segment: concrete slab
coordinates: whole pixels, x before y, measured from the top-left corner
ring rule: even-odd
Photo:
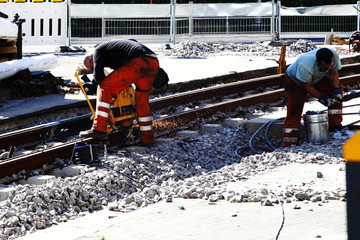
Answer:
[[[12,193],[13,195],[15,191],[15,187],[0,187],[0,201],[2,201],[8,199],[8,197],[12,195]]]
[[[129,213],[121,213],[104,210],[43,230],[38,231],[18,239],[25,240],[43,240],[51,238],[53,240],[92,240],[96,239],[115,240],[121,239],[132,240],[186,240],[190,239],[203,240],[235,239],[256,240],[262,239],[266,240],[274,239],[279,232],[279,239],[303,240],[308,239],[347,240],[346,215],[346,203],[338,200],[331,200],[327,202],[318,202],[300,201],[284,204],[284,216],[282,212],[281,205],[277,204],[270,206],[262,206],[260,202],[250,203],[232,203],[224,200],[213,202],[197,199],[186,199],[174,198],[172,202],[163,201]],[[270,170],[247,180],[227,183],[227,190],[242,189],[256,186],[260,189],[264,188],[276,191],[289,185],[298,185],[316,190],[345,189],[345,174],[341,169],[343,164],[310,165],[295,163]],[[323,173],[321,180],[317,179],[317,172]],[[285,216],[283,228],[280,227]],[[294,174],[294,169],[300,174]]]
[[[197,138],[199,135],[199,131],[193,130],[184,130],[177,132],[176,136],[180,138]]]
[[[37,176],[33,176],[28,178],[29,179],[24,180],[20,180],[19,183],[22,184],[42,185],[54,180],[55,178],[55,176],[49,175],[41,175]]]
[[[51,236],[51,240],[82,240],[97,239],[116,240],[120,239],[133,240],[167,240],[172,239],[180,240],[195,239],[199,240],[240,239],[252,240],[267,239],[275,239],[282,222],[282,211],[280,205],[270,206],[263,206],[259,203],[230,203],[226,200],[210,204],[206,200],[175,199],[171,204],[164,201],[130,213],[122,213],[110,212],[106,210],[94,213],[82,218],[75,220],[47,229],[39,231],[19,239],[24,240],[38,240],[47,239]],[[295,209],[293,204],[284,204],[285,220],[284,228],[280,231],[280,239],[302,240],[307,239],[347,240],[346,227],[346,202],[331,201],[319,207],[311,203],[299,203],[300,209]]]
[[[205,124],[203,125],[202,125],[200,129],[200,133],[201,135],[210,134],[214,134],[218,132],[222,129],[222,125],[220,124]]]
[[[235,128],[238,127],[245,122],[245,119],[243,118],[226,118],[228,119],[224,119],[223,123],[222,121],[222,126],[231,128]]]
[[[245,125],[249,132],[251,134],[255,133],[260,127],[269,122],[278,119],[278,121],[274,122],[269,129],[267,136],[282,137],[283,131],[283,122],[286,116],[286,109],[284,108],[269,114],[264,115],[260,117],[251,119],[246,121]],[[360,99],[353,99],[344,103],[343,113],[345,113],[343,116],[343,120],[342,124],[345,126],[351,124],[355,122],[360,121],[360,103]],[[316,101],[314,101],[305,103],[303,113],[304,115],[308,111],[322,111],[327,109],[323,105]],[[306,133],[304,125],[303,120],[301,121],[300,136],[302,138],[306,138]],[[348,113],[359,113],[359,114],[346,114]]]

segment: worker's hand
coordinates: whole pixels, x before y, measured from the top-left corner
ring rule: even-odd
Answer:
[[[331,93],[333,100],[337,103],[341,103],[342,101],[342,97],[341,92],[339,88],[336,88],[332,89]]]
[[[93,70],[91,69],[83,69],[78,71],[78,75],[92,74],[93,72]]]
[[[329,107],[333,105],[334,104],[333,100],[326,95],[322,95],[318,100],[320,103],[327,107]]]
[[[97,84],[88,83],[84,83],[83,86],[84,89],[87,95],[96,95],[97,91]]]

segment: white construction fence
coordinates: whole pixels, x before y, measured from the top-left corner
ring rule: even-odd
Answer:
[[[17,12],[24,21],[23,26],[23,45],[39,45],[43,44],[68,45],[83,43],[99,43],[109,39],[120,38],[135,38],[144,42],[155,42],[174,43],[185,40],[249,42],[295,38],[324,38],[325,34],[332,32],[339,37],[348,38],[352,32],[359,29],[359,12],[360,4],[328,5],[312,7],[304,7],[290,8],[282,6],[280,1],[272,1],[261,3],[233,3],[211,4],[178,4],[173,0],[168,4],[74,4],[69,1],[55,0],[0,0],[0,12],[9,16],[9,22]]]

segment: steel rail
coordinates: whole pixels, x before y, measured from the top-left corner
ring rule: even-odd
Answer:
[[[272,76],[258,78],[231,83],[182,93],[150,100],[150,106],[153,111],[159,110],[169,106],[183,104],[199,100],[210,99],[216,96],[225,96],[231,94],[238,93],[266,86],[274,86],[274,84],[279,84],[281,75],[277,74]],[[11,146],[22,146],[28,144],[46,142],[53,136],[55,132],[68,131],[79,131],[88,128],[91,124],[90,118],[91,114],[84,115],[56,122],[45,124],[29,128],[10,132],[4,134],[0,134],[0,149],[5,149]],[[343,85],[352,85],[358,83],[360,78],[359,73],[351,76],[340,77],[340,80]]]
[[[284,95],[284,88],[280,88],[275,90],[251,95],[210,105],[197,109],[192,110],[154,121],[154,127],[156,132],[170,130],[180,126],[183,126],[195,120],[208,117],[217,112],[228,112],[240,106],[250,106],[259,103],[269,103],[275,101]],[[54,147],[50,147],[44,150],[4,160],[0,162],[0,177],[8,176],[22,170],[31,170],[40,168],[45,164],[52,162],[57,158],[70,158],[75,144],[81,145],[94,142],[94,139],[80,139],[75,142],[65,143],[59,146]],[[169,106],[184,101],[184,94],[181,94],[181,101],[176,97],[178,93],[173,96],[165,97],[151,101],[152,107],[154,107],[159,104],[163,104],[162,106]],[[360,74],[349,76],[339,78],[344,85],[350,84],[354,84],[360,81]],[[190,97],[187,97],[188,102],[193,101],[197,96],[201,98],[205,97],[206,88],[196,94],[190,93]],[[113,134],[109,137],[116,140],[108,141],[111,145],[122,141],[117,134]],[[0,135],[1,142],[7,139],[7,137],[11,138],[11,133],[3,135]],[[59,123],[46,125],[47,130],[58,126]],[[276,78],[270,78],[263,77],[265,78],[260,78],[262,82],[270,79],[269,82]],[[35,127],[35,132],[38,134],[42,131]],[[64,120],[64,124],[71,124],[71,121]],[[213,95],[216,92],[212,86],[211,91]],[[234,88],[235,83],[230,85]],[[220,91],[225,91],[223,87]],[[20,131],[17,136],[21,136]]]
[[[272,102],[283,95],[283,89],[273,91],[259,94],[258,94],[224,102],[205,107],[201,109],[192,110],[187,112],[176,114],[172,116],[154,121],[154,128],[156,132],[170,130],[172,130],[177,127],[186,125],[188,123],[196,119],[208,117],[215,113],[220,111],[223,112],[229,111],[241,105],[248,106],[261,102]],[[74,145],[81,145],[98,142],[91,138],[87,139],[81,139],[74,142],[65,143],[57,146],[47,148],[47,149],[11,158],[0,162],[0,178],[2,178],[16,173],[22,170],[32,170],[40,168],[45,164],[51,163],[57,158],[70,158],[73,152]],[[117,144],[122,141],[117,133],[116,133],[111,135],[112,141],[109,141],[110,145]]]

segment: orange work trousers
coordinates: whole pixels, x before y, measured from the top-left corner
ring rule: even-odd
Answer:
[[[93,129],[104,132],[106,132],[108,127],[110,108],[113,100],[117,97],[118,93],[132,84],[134,84],[139,91],[136,91],[135,95],[136,109],[140,131],[140,138],[143,144],[151,144],[154,140],[154,132],[152,128],[152,118],[149,103],[150,90],[159,70],[159,63],[157,59],[152,57],[142,56],[133,59],[120,68],[115,70],[104,79],[99,85],[97,91],[97,101],[96,112],[93,124]]]
[[[283,137],[284,137],[283,144],[284,147],[288,147],[292,145],[298,145],[299,132],[301,121],[304,104],[307,97],[307,93],[305,89],[299,86],[286,75],[285,74],[284,79],[285,92],[287,99],[286,105],[287,107],[287,115],[285,119]],[[342,104],[337,104],[328,108],[329,128],[336,126],[341,125],[342,119]],[[331,86],[329,82],[330,78],[325,77],[313,86],[323,95],[331,96]],[[341,93],[343,96],[343,88],[344,87],[340,86]]]

